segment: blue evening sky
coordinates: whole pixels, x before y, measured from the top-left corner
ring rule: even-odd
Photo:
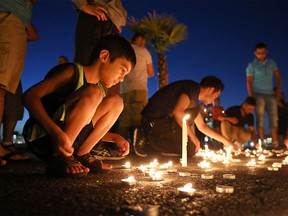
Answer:
[[[206,75],[215,75],[222,79],[225,85],[225,89],[221,96],[221,103],[224,108],[242,103],[247,94],[245,69],[249,61],[253,59],[253,49],[256,43],[264,42],[268,45],[269,51],[268,56],[275,60],[283,76],[283,92],[288,95],[288,24],[288,1],[259,1],[251,0],[247,1],[209,0],[204,1],[198,0],[123,0],[122,3],[127,10],[129,16],[140,18],[147,15],[147,13],[155,11],[160,14],[171,14],[180,22],[187,26],[189,34],[186,40],[169,49],[166,53],[169,75],[169,82],[184,79],[199,81]],[[25,66],[22,78],[24,90],[42,79],[51,68],[57,64],[57,56],[66,55],[72,62],[74,49],[74,37],[77,15],[70,0],[38,0],[33,9],[32,21],[39,33],[39,40],[35,42],[29,42]],[[157,75],[149,80],[149,96],[157,91],[158,85]],[[129,40],[133,34],[125,26],[121,35]],[[22,132],[22,127],[28,116],[27,110],[24,119],[18,123],[17,130]],[[157,58],[153,52],[154,67],[157,74]]]

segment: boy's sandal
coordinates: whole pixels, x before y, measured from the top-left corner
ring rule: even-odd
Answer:
[[[46,168],[46,173],[48,176],[55,177],[77,177],[86,176],[88,172],[78,173],[67,173],[67,168],[71,167],[75,167],[76,164],[80,166],[85,166],[79,162],[79,161],[75,159],[73,155],[71,156],[65,157],[64,155],[60,154],[60,155],[53,157],[49,160],[48,165]]]
[[[76,156],[75,154],[75,158],[85,166],[89,168],[91,173],[97,173],[103,171],[108,171],[112,169],[112,165],[105,163],[104,163],[100,160],[95,158],[94,156],[89,153],[88,153],[81,156]]]
[[[6,163],[6,160],[5,160],[0,157],[0,166],[2,166],[6,165],[7,161]]]
[[[4,144],[1,142],[0,144],[4,149],[13,153],[16,153],[13,155],[9,156],[11,157],[15,155],[15,154],[22,154],[26,152],[25,151],[17,149],[18,148],[14,145],[16,144],[7,144],[9,145]]]

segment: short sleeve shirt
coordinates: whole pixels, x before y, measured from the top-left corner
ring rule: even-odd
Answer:
[[[246,76],[253,76],[253,89],[255,93],[266,94],[272,95],[273,93],[273,89],[274,85],[273,80],[273,74],[275,69],[277,69],[277,65],[276,64],[272,59],[268,59],[264,62],[259,61],[256,57],[254,60],[249,63],[246,69]]]
[[[252,113],[249,114],[243,117],[240,112],[241,106],[231,106],[233,107],[229,107],[225,112],[225,114],[229,117],[236,117],[238,119],[238,123],[234,125],[237,126],[245,127],[243,126],[247,125],[250,126],[254,126],[254,117]]]
[[[200,90],[200,85],[192,80],[181,80],[172,83],[162,88],[158,91],[150,98],[148,103],[142,112],[142,115],[146,117],[157,118],[168,116],[172,116],[172,112],[181,94],[185,94],[190,98],[190,103],[187,109],[191,109],[199,107],[198,99]]]

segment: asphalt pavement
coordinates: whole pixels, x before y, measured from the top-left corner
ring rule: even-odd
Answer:
[[[113,170],[104,173],[92,174],[79,178],[54,178],[45,176],[45,164],[32,155],[30,160],[13,162],[9,161],[7,165],[0,168],[0,215],[97,215],[117,215],[121,216],[132,215],[161,215],[182,216],[189,215],[218,216],[225,215],[238,216],[288,216],[288,166],[287,151],[281,150],[277,151],[266,151],[261,158],[259,153],[243,152],[238,155],[233,155],[233,159],[227,164],[220,159],[209,157],[210,168],[204,168],[205,164],[201,163],[205,154],[188,159],[188,166],[182,168],[179,157],[170,157],[159,155],[150,155],[144,159],[132,153],[123,160],[113,161],[106,161],[113,165]],[[191,193],[179,192],[179,188],[191,182],[194,189]],[[162,175],[155,182],[150,175],[154,167],[154,175],[158,170]],[[135,184],[131,185],[121,182],[130,176],[134,176]],[[125,162],[130,162],[131,168],[124,168]],[[150,169],[150,174],[142,169]]]

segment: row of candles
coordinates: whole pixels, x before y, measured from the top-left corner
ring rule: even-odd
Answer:
[[[205,170],[211,169],[211,162],[217,162],[221,161],[225,164],[229,164],[231,162],[240,162],[240,159],[233,159],[232,154],[228,152],[228,153],[221,150],[217,153],[208,149],[208,147],[204,147],[206,148],[198,153],[198,157],[200,155],[205,159],[197,164],[197,166]],[[177,172],[177,169],[173,165],[171,161],[165,164],[160,164],[156,159],[146,166],[142,165],[138,167],[138,170],[148,175],[151,181],[159,181],[163,180],[164,169],[166,169],[167,173],[173,172]],[[243,154],[247,157],[252,157],[252,159],[244,165],[248,167],[253,167],[259,164],[265,163],[266,157],[270,157],[272,155],[270,151],[253,151],[247,150],[241,153],[239,152],[234,154],[236,155]],[[190,196],[195,193],[196,190],[193,188],[191,183],[189,183],[177,189],[179,194],[185,194]],[[274,171],[278,171],[283,165],[288,165],[288,157],[287,155],[281,163],[277,162],[272,163],[271,168],[269,165],[268,170]],[[227,185],[216,185],[216,192],[223,193],[233,193],[235,189],[231,186]],[[132,185],[136,185],[136,180],[132,175],[126,179],[122,179],[123,184]],[[205,173],[201,175],[201,179],[213,179],[214,175],[210,173]],[[236,179],[236,176],[233,174],[223,174],[223,179]],[[191,176],[191,172],[178,172],[179,176]],[[128,161],[122,166],[126,169],[131,169],[131,165]]]
[[[164,172],[162,170],[166,169],[167,173],[173,172],[177,173],[177,169],[173,167],[173,163],[171,161],[165,164],[161,165],[159,163],[156,159],[154,161],[147,165],[142,165],[138,167],[138,171],[139,170],[149,176],[151,181],[162,181],[163,179]],[[197,189],[193,188],[192,183],[188,183],[181,187],[177,188],[178,195],[192,196],[195,194],[196,190]],[[217,185],[216,187],[216,191],[220,193],[232,193],[234,192],[234,188],[232,186],[222,185]],[[123,184],[131,186],[136,185],[137,182],[134,176],[130,176],[127,178],[121,180]],[[201,175],[202,180],[203,179],[213,179],[215,175],[206,173]],[[223,178],[226,179],[236,179],[236,176],[233,174],[223,174]],[[130,162],[126,162],[122,167],[126,169],[131,169],[132,167]],[[191,176],[191,172],[178,172],[179,176]]]

